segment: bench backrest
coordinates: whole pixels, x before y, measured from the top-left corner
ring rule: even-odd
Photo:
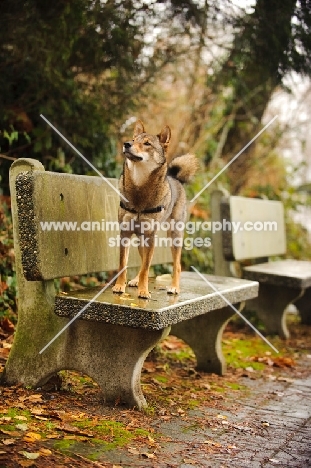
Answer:
[[[54,173],[41,170],[30,170],[19,173],[15,178],[16,200],[11,201],[16,204],[18,219],[18,240],[20,247],[24,275],[27,280],[46,280],[60,277],[78,275],[102,271],[117,270],[119,266],[119,249],[117,244],[119,231],[117,224],[120,198],[117,192],[101,177]],[[170,250],[166,247],[156,247],[152,265],[171,262]],[[131,248],[128,266],[137,268],[140,264],[140,258],[136,248]],[[109,179],[110,183],[116,187],[118,182],[116,179]],[[27,159],[22,160],[27,163]]]
[[[224,219],[230,220],[231,230],[223,230],[223,248],[225,258],[229,260],[242,260],[281,255],[286,252],[286,241],[284,219],[284,211],[283,204],[278,201],[250,198],[238,196],[231,196],[227,199],[224,199],[221,203],[221,212]]]
[[[229,262],[234,260],[239,261],[251,259],[261,259],[286,253],[286,241],[283,204],[277,201],[258,199],[236,196],[230,196],[219,190],[212,193],[211,206],[212,221],[218,223],[216,227],[212,242],[214,257],[214,261],[215,273],[221,275],[228,275],[232,274]]]

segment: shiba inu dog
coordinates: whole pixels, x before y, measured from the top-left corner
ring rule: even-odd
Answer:
[[[140,240],[138,247],[142,262],[138,275],[128,283],[129,286],[138,287],[138,297],[148,299],[150,295],[148,288],[148,275],[154,251],[157,226],[165,222],[170,222],[170,228],[167,233],[172,242],[173,271],[172,284],[166,291],[170,294],[179,294],[180,263],[183,240],[183,230],[179,228],[185,225],[186,217],[186,197],[183,184],[189,181],[196,171],[198,166],[197,159],[191,154],[176,157],[168,164],[166,157],[166,153],[171,137],[171,129],[166,125],[158,135],[153,135],[146,133],[142,122],[138,120],[135,125],[133,140],[124,143],[123,152],[125,158],[123,172],[119,181],[119,190],[128,201],[121,200],[119,209],[120,237],[120,271],[127,265],[131,235],[136,234]],[[126,269],[119,276],[113,289],[113,293],[124,293],[126,283]]]

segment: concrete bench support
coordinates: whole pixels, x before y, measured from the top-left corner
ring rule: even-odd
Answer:
[[[298,310],[301,317],[301,323],[307,325],[311,325],[311,288],[307,288],[309,289],[304,290],[303,294],[296,300],[295,299],[294,303]]]
[[[172,334],[184,340],[192,349],[195,354],[197,361],[197,370],[210,373],[214,373],[220,375],[224,375],[226,371],[226,363],[222,352],[221,341],[223,331],[230,318],[235,314],[231,307],[225,307],[218,310],[213,311],[206,315],[199,316],[185,322],[180,322],[172,327]]]
[[[141,389],[140,381],[142,366],[148,354],[169,332],[170,328],[159,330],[145,330],[104,323],[100,323],[77,320],[40,356],[39,352],[47,343],[46,338],[52,339],[54,335],[50,332],[39,335],[39,330],[34,331],[33,319],[29,321],[27,330],[27,319],[23,323],[23,336],[32,337],[32,345],[25,349],[25,341],[23,337],[15,342],[3,376],[7,384],[15,384],[19,383],[36,388],[41,386],[59,371],[64,369],[77,371],[87,375],[95,380],[102,390],[104,403],[115,405],[124,405],[128,407],[141,409],[147,405]],[[58,319],[59,325],[67,320],[54,316]],[[49,322],[45,322],[46,328]]]
[[[260,284],[260,298],[256,298],[248,302],[248,310],[254,310],[265,326],[266,333],[272,335],[276,334],[285,339],[289,338],[290,335],[286,323],[286,307],[298,297],[300,293],[299,289],[290,289],[280,286],[265,284]]]

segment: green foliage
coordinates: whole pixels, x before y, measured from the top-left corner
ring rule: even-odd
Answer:
[[[180,2],[165,2],[167,8],[162,9],[162,2],[150,2],[126,0],[111,1],[75,0],[71,2],[56,1],[47,3],[42,0],[0,2],[0,61],[1,65],[0,84],[0,153],[12,157],[34,157],[42,161],[46,169],[64,172],[85,173],[90,169],[40,117],[41,113],[65,135],[103,174],[112,177],[121,171],[116,162],[116,128],[128,111],[136,105],[144,84],[153,79],[155,73],[159,73],[163,64],[175,58],[177,29],[185,35],[182,24],[173,27],[170,20],[178,16],[182,22],[195,21],[199,18],[198,9],[191,1]],[[157,43],[156,36],[150,43],[150,29],[156,30],[157,24],[172,26],[164,32],[171,35],[172,41]],[[11,162],[5,158],[0,166],[3,193],[8,194],[8,169]]]
[[[12,221],[9,204],[9,198],[0,197],[0,294],[0,318],[7,317],[15,321],[15,313],[17,308],[16,289],[16,276],[14,266],[14,256],[13,233]]]

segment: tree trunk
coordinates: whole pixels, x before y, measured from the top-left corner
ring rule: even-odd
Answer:
[[[285,72],[288,49],[290,45],[292,32],[291,23],[295,10],[295,0],[275,0],[267,2],[266,0],[258,0],[254,12],[242,19],[242,26],[238,24],[239,31],[235,38],[233,49],[228,60],[221,71],[221,84],[223,88],[231,88],[232,92],[227,102],[226,114],[230,123],[230,127],[227,138],[222,150],[222,157],[228,162],[253,138],[262,127],[261,120],[273,92],[281,82]],[[246,184],[253,163],[255,142],[246,149],[228,169],[231,194],[238,194]]]

